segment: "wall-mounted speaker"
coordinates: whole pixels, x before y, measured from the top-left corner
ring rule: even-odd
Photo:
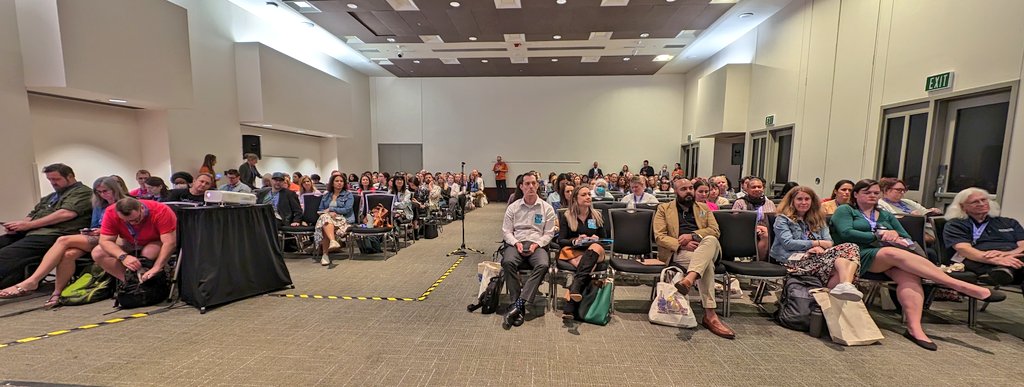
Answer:
[[[242,135],[242,154],[251,153],[256,154],[258,158],[262,159],[261,148],[260,136],[256,135]]]

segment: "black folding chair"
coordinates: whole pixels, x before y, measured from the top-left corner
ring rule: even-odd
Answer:
[[[385,260],[389,259],[387,244],[389,240],[393,241],[394,247],[397,251],[397,236],[395,235],[395,228],[392,222],[392,227],[361,227],[361,225],[355,225],[349,229],[349,256],[354,258],[354,249],[357,241],[371,237],[378,236],[384,239],[382,245],[384,252]],[[368,193],[364,195],[366,200],[360,212],[362,216],[369,214],[371,210],[379,205],[383,206],[388,212],[389,221],[391,220],[393,209],[394,199],[394,195],[390,194]]]
[[[650,300],[653,300],[657,283],[661,272],[666,266],[645,265],[639,260],[653,257],[653,225],[654,211],[639,209],[609,209],[611,236],[613,240],[611,252],[606,254],[606,261],[611,266],[613,278],[617,279],[623,276],[631,276],[642,281],[649,280],[652,287]],[[615,296],[613,291],[612,302],[614,307]],[[626,257],[619,259],[618,254]]]
[[[745,278],[759,282],[752,298],[754,305],[761,311],[765,312],[761,301],[767,289],[767,281],[782,281],[787,274],[787,270],[784,266],[766,261],[738,262],[735,258],[742,257],[757,257],[756,223],[757,219],[757,211],[724,211],[720,210],[713,213],[718,223],[721,235],[719,239],[722,251],[722,258],[721,262],[726,271],[724,285],[726,291],[724,313],[727,318],[731,313],[730,298],[728,294],[728,290],[732,277]]]
[[[308,194],[303,194],[301,198],[303,206],[303,213],[301,219],[307,225],[303,226],[290,226],[286,225],[279,228],[279,239],[283,247],[286,239],[294,239],[301,253],[305,245],[310,244],[315,230],[315,225],[319,217],[318,210],[322,197],[310,193]],[[316,255],[316,246],[312,246],[308,250],[311,255]]]

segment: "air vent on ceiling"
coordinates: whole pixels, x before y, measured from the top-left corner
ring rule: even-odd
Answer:
[[[440,59],[443,64],[460,64],[459,60],[456,58],[442,58]]]
[[[600,58],[600,56],[584,56],[581,58],[581,62],[586,63],[594,63],[599,62]]]
[[[435,44],[444,43],[443,39],[438,35],[419,35],[420,39],[425,43],[431,44]]]
[[[512,64],[524,64],[528,63],[528,57],[511,57],[510,59]]]
[[[284,2],[297,11],[301,13],[319,13],[322,11],[316,7],[309,1],[286,1]]]
[[[602,50],[606,48],[603,46],[576,46],[574,47],[535,47],[527,48],[528,51],[552,51],[575,50]]]
[[[612,6],[627,6],[629,2],[629,0],[602,0],[601,2],[601,6],[603,7]]]
[[[413,0],[387,0],[387,1],[395,11],[418,11],[419,9],[417,5],[415,4]]]
[[[612,32],[591,32],[589,38],[589,40],[607,40],[611,38],[612,34]]]
[[[664,45],[663,48],[670,49],[675,49],[684,48],[688,45],[684,44],[672,44],[668,45]]]
[[[361,50],[356,50],[363,53],[378,53],[381,51],[377,49],[359,49]]]
[[[513,43],[517,43],[515,42],[521,43],[526,41],[525,34],[504,34],[504,39],[506,42]]]
[[[495,6],[498,9],[513,9],[522,8],[521,0],[494,0]]]
[[[476,48],[472,49],[432,49],[433,52],[453,53],[466,52],[504,52],[509,50],[506,48]]]

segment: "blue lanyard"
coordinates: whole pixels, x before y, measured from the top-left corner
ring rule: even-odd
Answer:
[[[138,231],[129,223],[125,221],[125,225],[131,237],[131,242],[134,247],[134,250],[138,250],[141,246],[139,246],[138,239]],[[143,205],[142,216],[139,220],[140,224],[147,218],[148,214],[148,208]]]
[[[870,217],[862,212],[861,213],[861,214],[868,222],[870,226],[872,231],[875,231],[877,227],[877,223],[876,216],[877,218],[877,213],[873,208],[870,212],[871,216]]]
[[[763,211],[763,204],[762,206],[757,208],[757,214],[756,223],[761,223],[762,219],[764,218]]]
[[[987,227],[988,221],[985,222],[979,225],[974,224],[972,220],[972,245],[977,243],[978,240],[983,233]]]
[[[892,202],[888,200],[885,201],[889,203],[889,204],[897,207],[905,213],[911,213],[912,209],[901,200],[900,201]]]
[[[639,204],[640,202],[639,198],[638,200],[635,193],[633,196],[634,202],[634,204]],[[642,194],[641,197],[642,199]]]

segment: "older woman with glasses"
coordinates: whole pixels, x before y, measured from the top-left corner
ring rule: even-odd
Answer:
[[[56,268],[56,277],[54,291],[45,303],[44,307],[50,308],[58,305],[61,293],[68,284],[76,269],[75,261],[98,246],[99,238],[99,230],[106,208],[128,195],[122,187],[122,185],[115,177],[101,177],[94,182],[92,201],[93,207],[90,228],[81,230],[81,234],[61,236],[45,254],[39,266],[33,274],[20,283],[15,285],[0,292],[0,298],[6,298],[19,297],[37,289],[40,281],[44,279],[47,274]]]
[[[903,336],[923,348],[934,351],[937,347],[924,332],[921,323],[925,295],[921,283],[921,279],[928,279],[941,285],[985,302],[998,302],[1005,299],[1005,294],[952,278],[924,257],[909,250],[913,245],[908,234],[892,214],[879,208],[878,202],[882,192],[877,180],[864,179],[853,185],[851,202],[839,207],[831,219],[832,236],[837,244],[854,242],[860,248],[861,276],[867,273],[883,273],[897,283],[897,296],[902,306],[907,330]]]

